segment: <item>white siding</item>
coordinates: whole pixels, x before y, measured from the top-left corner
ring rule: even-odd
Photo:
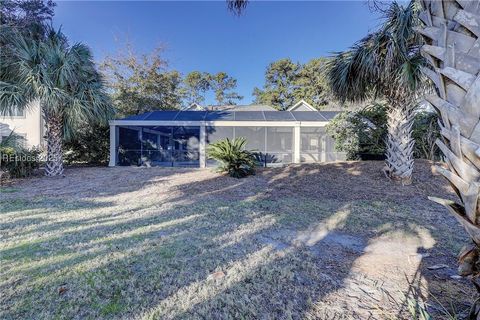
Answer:
[[[0,117],[0,140],[2,136],[8,136],[12,130],[26,139],[26,144],[30,147],[35,146],[39,146],[43,144],[44,126],[43,120],[41,114],[40,106],[38,102],[34,102],[28,109],[28,110],[24,116],[16,117]]]

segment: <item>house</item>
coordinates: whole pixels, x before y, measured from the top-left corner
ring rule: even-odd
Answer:
[[[335,152],[333,139],[326,134],[325,126],[338,112],[304,110],[309,107],[303,103],[295,105],[292,111],[278,111],[268,106],[219,106],[212,109],[205,107],[200,111],[196,105],[193,110],[167,111],[155,111],[110,121],[110,166],[127,166],[134,165],[157,166],[188,166],[205,167],[215,163],[207,159],[206,150],[209,144],[225,138],[245,137],[247,141],[247,148],[256,151],[259,163],[265,166],[273,166],[291,163],[336,161],[345,159],[345,153]]]
[[[302,99],[303,100],[301,100],[286,110],[291,111],[318,111],[315,108]]]
[[[23,145],[27,147],[38,147],[44,145],[45,125],[41,112],[39,102],[35,101],[29,106],[23,110],[15,109],[12,114],[4,116],[0,116],[0,142],[7,137],[13,132],[24,139],[21,139]]]

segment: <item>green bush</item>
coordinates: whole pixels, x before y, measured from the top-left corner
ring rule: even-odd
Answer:
[[[31,149],[17,148],[9,146],[0,146],[0,170],[8,173],[11,178],[24,178],[32,175],[39,166],[39,155],[40,153],[38,149]]]
[[[438,124],[438,117],[436,113],[432,112],[419,112],[416,116],[414,122],[412,135],[415,141],[414,152],[415,158],[419,158],[431,160],[436,161],[441,159],[441,153],[438,147],[435,142],[437,139],[441,137],[440,132],[440,128]]]
[[[109,155],[109,128],[108,124],[98,124],[93,123],[89,124],[85,124],[76,130],[74,136],[69,140],[65,141],[64,146],[64,160],[69,164],[76,164],[81,163],[88,164],[103,165],[108,163]]]
[[[368,157],[368,158],[383,157],[385,150],[385,141],[387,133],[387,106],[377,103],[366,107],[357,111],[346,111],[339,114],[327,125],[327,132],[335,141],[335,150],[347,153],[347,160],[356,160]],[[422,111],[415,116],[412,135],[415,141],[414,152],[414,157],[432,160],[438,160],[440,156],[439,148],[435,145],[435,141],[440,135],[436,113]]]
[[[374,156],[383,156],[385,152],[385,139],[387,132],[387,123],[386,106],[378,103],[366,107],[357,111],[346,111],[339,114],[327,125],[327,133],[333,137],[335,141],[335,150],[342,152],[346,152],[347,156],[347,160],[359,160],[363,154]]]
[[[256,162],[254,153],[245,149],[246,139],[242,137],[231,140],[227,138],[216,142],[210,145],[207,150],[209,158],[219,161],[219,171],[229,174],[231,177],[240,178],[250,175],[255,174],[255,170]]]
[[[35,169],[38,169],[39,165],[39,159],[40,151],[37,149],[28,149],[24,147],[25,142],[23,137],[22,137],[12,132],[7,137],[3,138],[0,144],[0,171],[8,173],[11,178],[22,178],[27,177],[33,174]]]

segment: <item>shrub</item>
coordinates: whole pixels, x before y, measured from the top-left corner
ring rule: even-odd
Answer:
[[[214,159],[220,162],[218,169],[221,172],[227,173],[232,177],[241,178],[255,173],[255,167],[256,163],[254,153],[251,152],[245,149],[246,139],[242,137],[231,140],[227,138],[216,142],[210,145],[207,150],[209,158]]]
[[[81,163],[101,165],[108,163],[109,155],[109,128],[108,124],[98,124],[93,123],[89,124],[85,124],[75,131],[74,137],[64,143],[64,158],[67,164]]]
[[[40,152],[37,148],[29,149],[23,148],[23,138],[17,135],[12,132],[8,137],[4,138],[0,144],[0,170],[7,173],[12,178],[24,178],[32,175],[39,166],[39,158]]]
[[[327,133],[335,139],[335,150],[347,153],[347,160],[370,159],[379,159],[383,157],[385,153],[385,140],[387,132],[387,125],[386,106],[382,104],[373,104],[357,111],[346,111],[339,114],[327,125]],[[415,140],[414,153],[415,158],[419,158],[433,160],[437,160],[441,157],[439,150],[435,143],[436,138],[440,137],[439,127],[437,121],[437,117],[435,113],[423,111],[416,114],[413,126],[412,136]]]
[[[431,160],[435,161],[440,160],[441,156],[440,150],[434,141],[441,137],[440,130],[438,123],[438,117],[436,113],[432,112],[427,112],[423,111],[425,112],[420,112],[416,115],[413,126],[413,131],[412,135],[415,140],[414,153],[415,158],[419,158]]]
[[[377,103],[356,111],[346,111],[339,114],[327,125],[327,133],[333,137],[335,141],[335,150],[342,152],[346,152],[347,156],[347,160],[358,160],[364,155],[383,157],[385,150],[385,139],[387,131],[387,123],[386,106],[382,104]]]

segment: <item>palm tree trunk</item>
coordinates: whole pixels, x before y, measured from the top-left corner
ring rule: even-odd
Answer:
[[[401,182],[404,186],[412,183],[412,175],[414,164],[414,159],[413,155],[415,142],[412,136],[412,129],[414,117],[414,109],[410,104],[402,105],[395,105],[395,102],[390,102],[390,106],[387,112],[387,126],[386,157],[386,165],[384,169],[385,174],[392,180]]]
[[[437,1],[423,0],[424,11],[421,16],[426,26],[420,31],[426,39],[427,43],[422,49],[424,54],[429,60],[432,68],[424,70],[425,74],[430,77],[437,87],[437,95],[427,98],[437,110],[442,120],[441,127],[442,140],[437,140],[437,144],[446,157],[447,168],[437,167],[438,171],[447,178],[459,197],[459,203],[435,198],[431,199],[445,206],[465,228],[473,241],[473,245],[463,250],[459,257],[460,263],[459,272],[463,275],[480,275],[480,212],[479,208],[480,190],[480,52],[480,1],[459,0]],[[474,317],[480,316],[478,303],[472,309]]]
[[[52,116],[47,119],[46,123],[47,143],[47,159],[45,169],[45,175],[50,176],[54,176],[61,175],[63,172],[63,118],[56,116]]]

